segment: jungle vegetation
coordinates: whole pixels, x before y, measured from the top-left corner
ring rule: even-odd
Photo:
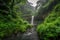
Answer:
[[[44,22],[39,25],[38,25],[37,29],[40,39],[41,40],[60,40],[59,36],[60,38],[60,0],[48,0],[48,2],[42,6],[44,7],[42,8],[46,8],[42,11],[42,13],[46,13],[44,14],[48,13],[48,16],[45,17]],[[45,12],[43,12],[43,11],[44,11]]]

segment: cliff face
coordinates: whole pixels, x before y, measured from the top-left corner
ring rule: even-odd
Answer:
[[[37,7],[38,7],[38,5],[41,5],[38,11],[38,14],[36,18],[38,17],[38,18],[43,19],[54,9],[54,7],[58,4],[59,4],[60,1],[59,0],[45,0],[45,1],[42,0],[42,3],[41,0],[38,1],[37,4],[38,4]],[[40,3],[40,4],[39,4]]]

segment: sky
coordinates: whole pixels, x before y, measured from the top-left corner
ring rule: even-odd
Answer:
[[[39,0],[28,0],[28,1],[34,4],[31,6],[35,6],[34,7],[38,4],[35,3]]]

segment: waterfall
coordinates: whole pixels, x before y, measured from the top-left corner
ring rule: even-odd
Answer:
[[[34,16],[32,16],[31,20],[31,24],[34,25]]]

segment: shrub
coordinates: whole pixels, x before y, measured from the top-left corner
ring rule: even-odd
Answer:
[[[4,37],[5,36],[13,34],[12,33],[17,31],[18,33],[18,31],[23,32],[27,31],[26,30],[29,26],[28,27],[29,24],[28,23],[23,21],[24,20],[16,20],[14,21],[7,22],[1,21],[0,22],[0,37]]]
[[[38,32],[40,37],[40,40],[60,40],[59,35],[60,37],[60,4],[59,4],[57,5],[56,5],[52,12],[51,12],[45,20],[44,23],[40,24],[37,29]]]
[[[27,28],[30,26],[28,23],[23,20],[22,19],[20,16],[21,11],[18,12],[16,8],[18,8],[18,7],[16,7],[16,5],[19,6],[17,4],[19,4],[22,5],[26,3],[26,0],[23,1],[23,0],[4,0],[4,1],[3,0],[0,0],[0,4],[2,4],[2,5],[0,5],[0,40],[1,40],[1,38],[5,37],[5,36],[10,36],[11,34],[13,34],[13,33],[17,33],[19,30],[20,32],[25,32]],[[16,7],[16,8],[15,7]]]

